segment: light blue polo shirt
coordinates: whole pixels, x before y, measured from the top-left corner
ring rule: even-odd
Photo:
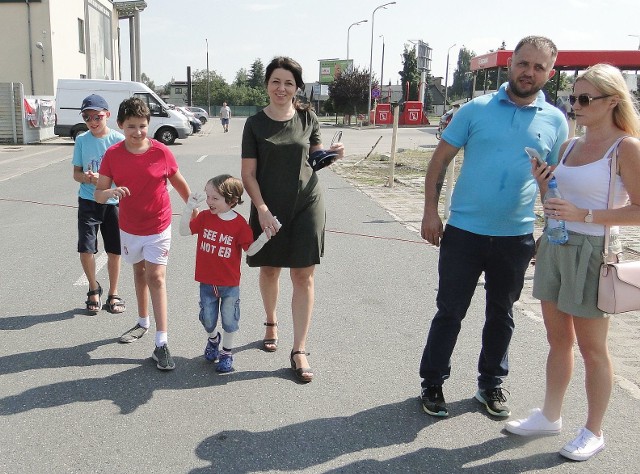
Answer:
[[[124,135],[117,131],[110,129],[108,134],[104,137],[98,138],[93,135],[89,130],[77,136],[75,142],[72,163],[75,166],[81,166],[84,172],[88,171],[90,166],[94,173],[98,172],[103,157],[107,149],[111,146],[124,140]],[[94,197],[95,185],[87,183],[81,183],[78,192],[78,196],[84,199],[94,201]],[[118,200],[110,199],[105,203],[110,204],[116,204]]]
[[[549,164],[557,163],[560,146],[567,139],[568,127],[565,117],[558,109],[545,101],[543,91],[539,92],[536,100],[528,106],[519,106],[512,102],[506,92],[507,82],[497,92],[478,97],[460,108],[444,131],[441,138],[453,146],[464,148],[464,157],[459,177],[454,187],[448,224],[476,234],[495,236],[514,236],[532,233],[534,229],[534,205],[538,188],[531,172],[530,160],[524,149],[525,145],[536,149]]]

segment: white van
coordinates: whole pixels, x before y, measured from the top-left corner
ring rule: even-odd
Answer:
[[[193,132],[186,117],[171,109],[146,85],[138,82],[105,80],[81,79],[59,79],[56,94],[56,120],[54,130],[55,135],[75,138],[77,134],[88,129],[80,114],[80,109],[83,99],[92,94],[97,94],[101,96],[107,101],[111,115],[108,121],[108,126],[113,129],[118,130],[116,119],[119,106],[122,101],[135,95],[146,102],[151,113],[148,135],[167,145],[172,144],[176,138],[185,139]]]

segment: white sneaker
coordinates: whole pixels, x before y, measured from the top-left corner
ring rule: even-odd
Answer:
[[[561,449],[559,453],[566,458],[577,461],[585,461],[600,451],[604,448],[604,438],[602,434],[599,438],[585,427],[580,430],[578,435],[575,439],[568,443]]]
[[[547,419],[539,408],[537,408],[532,410],[531,415],[527,418],[506,422],[505,429],[509,432],[523,436],[557,435],[561,432],[562,424],[562,419],[552,422]]]

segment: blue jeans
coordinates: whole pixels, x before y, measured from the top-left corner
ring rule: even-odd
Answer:
[[[498,237],[479,235],[447,225],[441,243],[439,259],[439,287],[436,300],[437,312],[432,321],[420,365],[420,374],[423,388],[442,384],[450,376],[452,355],[462,323],[474,294],[481,272],[485,272],[486,307],[481,350],[478,363],[478,387],[483,390],[499,387],[502,383],[502,379],[508,375],[508,350],[514,327],[512,308],[515,301],[519,299],[524,282],[525,272],[535,251],[533,234],[518,236]]]
[[[200,308],[199,319],[207,332],[211,333],[216,329],[219,313],[221,313],[221,324],[224,331],[230,333],[237,331],[239,327],[240,309],[239,286],[230,287],[226,287],[200,283]]]

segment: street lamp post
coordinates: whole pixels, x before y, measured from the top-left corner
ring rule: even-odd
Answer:
[[[385,8],[389,5],[395,4],[397,2],[393,1],[393,2],[386,3],[375,8],[372,13],[371,37],[370,46],[370,54],[369,77],[368,100],[367,116],[369,114],[371,109],[372,79],[372,63],[373,51],[374,29],[374,17],[377,10],[381,8]]]
[[[448,90],[448,80],[449,58],[449,54],[451,49],[457,45],[455,43],[449,47],[447,51],[446,62],[445,76],[444,97],[444,102],[443,113],[447,112],[446,111],[447,104]]]
[[[384,78],[383,74],[384,68],[384,60],[385,48],[384,35],[382,35],[378,36],[382,38],[382,52],[381,67],[380,84],[382,88],[382,86],[384,82]]]
[[[444,208],[444,215],[445,219],[448,219],[450,213],[450,209],[453,187],[455,164],[455,155],[447,168],[446,175],[445,203]],[[448,79],[449,57],[450,50],[456,45],[455,43],[449,47],[447,51],[445,74],[445,85],[444,102],[443,113],[446,112],[448,92]]]
[[[350,30],[352,26],[355,26],[368,21],[369,20],[365,19],[360,21],[352,23],[348,28],[347,39],[347,48],[346,59],[349,60],[349,40]]]
[[[210,116],[211,114],[210,93],[210,84],[209,63],[208,41],[208,40],[209,39],[205,39],[206,43],[206,58],[207,80],[207,100],[208,108],[207,112]]]

